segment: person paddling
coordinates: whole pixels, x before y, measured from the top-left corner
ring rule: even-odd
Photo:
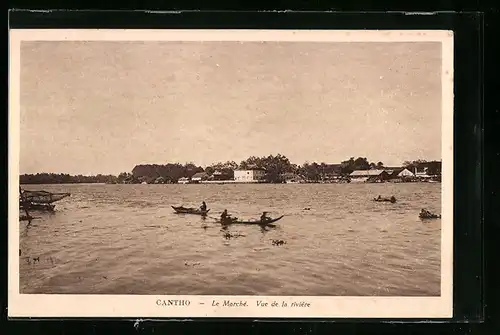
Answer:
[[[222,213],[220,217],[221,223],[223,224],[227,223],[228,219],[230,218],[230,216],[227,211],[227,209],[225,209]]]
[[[429,217],[433,215],[432,213],[425,209],[421,209],[420,216],[423,217]]]
[[[206,201],[203,201],[201,207],[200,205],[200,209],[202,212],[206,212],[207,208],[207,206],[205,202]]]
[[[267,215],[268,212],[264,211],[260,218],[261,222],[265,222],[269,220],[270,219]]]

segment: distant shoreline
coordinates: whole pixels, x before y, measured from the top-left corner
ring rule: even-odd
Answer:
[[[74,184],[83,185],[106,185],[107,183],[98,182],[94,183],[84,182],[79,183],[75,182],[70,182],[72,183],[22,183],[18,184],[21,186],[34,185],[70,185]]]
[[[317,184],[321,185],[344,184],[353,184],[357,185],[362,184],[416,184],[414,183],[422,184],[437,183],[441,184],[441,181],[423,181],[401,182],[394,182],[390,181],[384,182],[353,182],[349,183],[335,182],[312,182],[290,183],[278,183],[256,182],[225,181],[208,181],[210,182],[188,183],[171,183],[159,184],[123,183],[26,183],[21,183],[20,186],[48,185],[155,185],[159,186],[174,185],[304,185]]]
[[[27,184],[99,183],[116,184],[168,184],[172,183],[187,184],[205,183],[209,184],[286,183],[340,183],[359,182],[363,179],[369,179],[369,182],[384,182],[397,179],[401,182],[415,182],[429,177],[436,181],[441,178],[441,161],[428,161],[420,159],[412,161],[406,161],[400,166],[387,167],[381,162],[371,162],[365,157],[351,157],[347,160],[334,164],[307,162],[301,165],[294,164],[284,155],[278,154],[260,157],[252,156],[238,164],[234,161],[220,162],[204,167],[198,166],[192,163],[140,164],[135,166],[131,172],[123,172],[118,175],[72,175],[65,173],[52,173],[20,174],[20,182]]]

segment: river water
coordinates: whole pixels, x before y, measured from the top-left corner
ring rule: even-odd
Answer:
[[[441,207],[441,183],[413,183],[395,184],[378,184],[180,185],[27,185],[22,187],[29,190],[43,189],[54,192],[70,192],[72,196],[56,203],[56,213],[32,213],[40,218],[27,226],[25,221],[20,223],[20,293],[94,294],[266,295],[440,296],[440,249],[441,219],[422,221],[417,216],[422,207],[439,214]],[[257,226],[232,226],[224,233],[214,220],[224,209],[241,218],[256,218],[266,209],[272,217],[284,214],[277,227],[266,232]],[[174,214],[171,205],[198,206],[205,199],[211,214],[204,221],[199,216]],[[399,200],[395,204],[370,201],[379,194],[383,196],[394,196]],[[284,245],[274,246],[272,240],[284,240]],[[227,232],[234,236],[226,239]]]

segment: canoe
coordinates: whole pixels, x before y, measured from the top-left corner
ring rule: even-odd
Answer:
[[[70,196],[70,193],[53,193],[45,191],[29,191],[25,190],[22,194],[22,198],[29,203],[40,204],[51,204],[55,202],[63,199]]]
[[[419,215],[419,218],[422,219],[437,219],[441,218],[441,215],[431,214],[433,215]]]
[[[234,220],[230,222],[223,223],[223,225],[239,224],[246,225],[255,225],[264,226],[275,227],[276,225],[272,224],[275,222],[279,220],[285,216],[283,215],[274,219],[266,220],[268,221],[263,222],[259,220]]]
[[[186,214],[203,215],[201,216],[207,215],[210,210],[211,209],[207,209],[206,211],[201,211],[200,209],[190,208],[186,208],[182,206],[175,207],[177,206],[171,206],[177,214]]]
[[[396,199],[384,198],[379,199],[377,198],[372,199],[377,202],[388,202],[395,203],[396,201]]]

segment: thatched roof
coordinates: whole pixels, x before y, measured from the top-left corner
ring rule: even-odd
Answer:
[[[195,174],[192,176],[193,180],[195,178],[207,178],[209,177],[207,173],[205,172],[199,172]]]

